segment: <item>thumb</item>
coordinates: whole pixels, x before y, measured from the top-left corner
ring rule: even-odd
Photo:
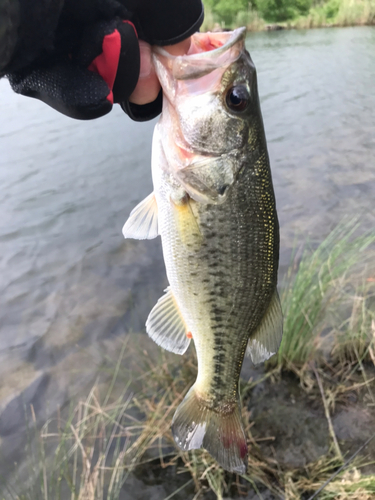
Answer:
[[[135,104],[142,105],[152,102],[157,98],[161,87],[156,74],[151,55],[151,48],[149,44],[141,40],[139,41],[140,55],[140,69],[138,82],[134,90],[129,99],[129,101]]]

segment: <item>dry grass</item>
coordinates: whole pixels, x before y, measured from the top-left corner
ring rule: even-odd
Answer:
[[[171,419],[186,390],[194,380],[196,360],[194,355],[186,356],[179,371],[173,356],[161,355],[159,359],[143,354],[144,365],[139,367],[141,373],[135,382],[138,386],[137,394],[130,394],[127,389],[121,396],[101,394],[100,386],[94,387],[86,400],[79,403],[67,422],[60,418],[45,425],[40,435],[39,470],[37,483],[25,493],[12,497],[18,500],[44,499],[99,500],[117,500],[131,472],[136,472],[141,477],[150,466],[159,470],[159,475],[162,479],[166,469],[171,468],[176,475],[184,474],[181,489],[189,487],[190,498],[203,498],[209,491],[214,492],[218,499],[244,495],[250,490],[255,490],[261,499],[266,490],[276,497],[291,500],[301,499],[302,495],[316,491],[343,463],[341,454],[334,445],[334,438],[329,452],[304,468],[293,469],[276,461],[273,456],[266,453],[263,448],[264,437],[254,438],[252,416],[247,404],[252,391],[260,381],[242,384],[243,409],[242,414],[250,450],[247,473],[241,477],[226,473],[205,450],[182,452],[175,448],[170,430]],[[352,363],[332,378],[327,378],[326,371],[321,367],[303,373],[304,391],[317,401],[322,396],[327,412],[327,419],[337,404],[345,402],[348,393],[366,390],[366,382],[359,382],[356,373],[359,364]],[[374,493],[375,475],[362,477],[361,468],[364,464],[363,459],[355,461],[326,487],[320,499],[369,500]],[[52,463],[47,451],[52,443],[56,449]],[[125,356],[121,361],[121,371],[125,371],[129,360]],[[270,378],[279,376],[275,369],[264,376]],[[123,374],[118,376],[113,385],[122,385]],[[321,380],[322,394],[317,380]],[[142,354],[132,352],[131,357]]]
[[[12,490],[9,498],[20,500],[120,500],[130,473],[143,477],[152,469],[159,481],[170,482],[170,470],[175,478],[168,499],[182,492],[190,499],[204,498],[211,491],[219,499],[244,495],[253,490],[262,499],[262,493],[287,500],[297,500],[314,494],[321,486],[348,458],[336,438],[331,418],[338,406],[347,404],[350,393],[367,399],[369,407],[375,406],[374,376],[375,360],[375,320],[374,315],[375,275],[372,260],[375,234],[357,234],[359,227],[352,222],[339,227],[315,250],[306,250],[300,259],[295,259],[283,297],[285,312],[285,337],[280,351],[260,380],[241,383],[242,413],[250,451],[247,473],[242,476],[226,473],[204,449],[184,453],[175,447],[170,429],[173,413],[196,378],[196,359],[193,352],[181,358],[149,346],[151,341],[143,335],[138,336],[141,343],[137,348],[134,339],[124,345],[110,383],[97,383],[85,400],[80,402],[65,418],[61,415],[46,423],[39,436],[30,472],[33,483],[22,493]],[[287,371],[293,371],[306,396],[324,411],[331,438],[329,452],[302,468],[293,468],[277,461],[265,444],[273,436],[257,436],[249,404],[253,392],[259,383],[278,383]],[[375,474],[363,475],[364,458],[357,458],[326,486],[318,498],[322,500],[367,500],[375,498]],[[332,339],[322,350],[322,340]]]

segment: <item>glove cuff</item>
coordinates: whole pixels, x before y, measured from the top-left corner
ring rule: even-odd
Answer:
[[[129,100],[126,100],[120,103],[122,109],[132,120],[140,122],[151,120],[160,114],[162,109],[162,89],[158,95],[155,101],[144,105],[139,105],[129,102]]]

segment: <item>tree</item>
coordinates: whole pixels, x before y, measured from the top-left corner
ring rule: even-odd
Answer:
[[[257,0],[257,7],[262,17],[267,21],[276,22],[284,21],[295,18],[299,15],[307,14],[311,6],[311,0]]]
[[[247,11],[251,5],[248,0],[205,0],[204,2],[210,9],[213,13],[217,15],[220,20],[224,22],[226,27],[230,27],[234,21],[236,17],[238,12],[243,11]]]

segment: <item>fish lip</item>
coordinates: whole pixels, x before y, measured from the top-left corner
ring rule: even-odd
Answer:
[[[161,46],[153,46],[153,52],[155,56],[161,56],[170,61],[170,64],[174,66],[175,64],[182,65],[196,62],[201,60],[204,61],[213,60],[226,52],[239,42],[246,39],[246,27],[242,27],[234,30],[225,44],[217,48],[206,52],[201,52],[193,54],[179,55],[173,55],[168,52]],[[199,32],[198,34],[192,36],[199,36]]]

